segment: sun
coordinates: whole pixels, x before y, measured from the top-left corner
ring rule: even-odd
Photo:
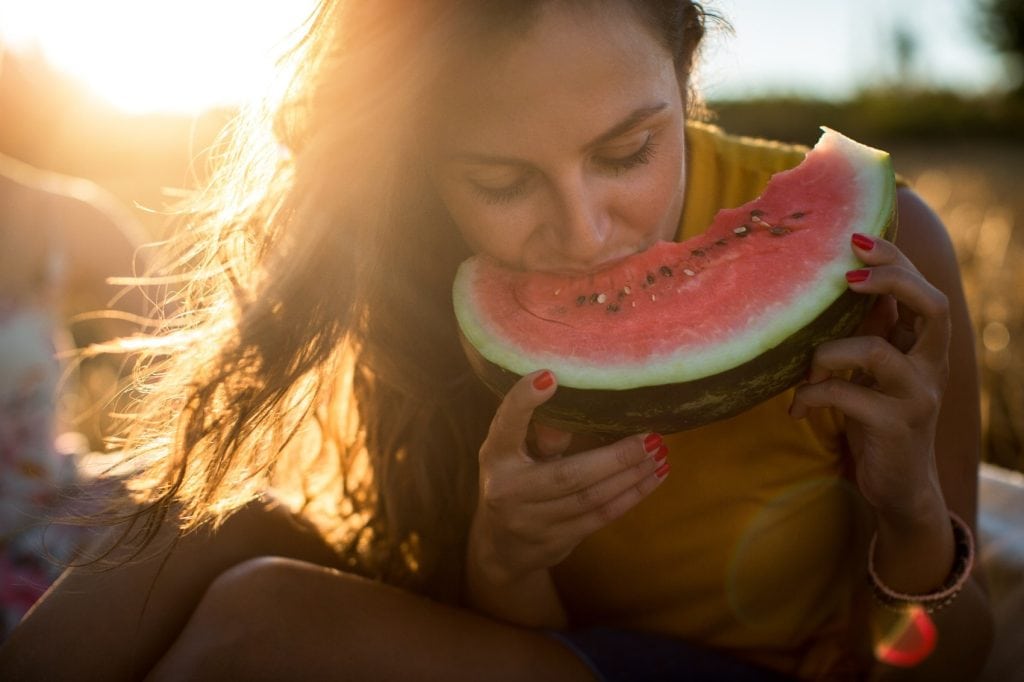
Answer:
[[[265,90],[275,63],[315,8],[317,0],[289,0],[256,4],[248,0],[179,0],[175,2],[142,0],[7,0],[0,2],[0,42],[12,49],[38,49],[55,68],[63,71],[118,108],[129,113],[171,112],[196,113],[215,106],[239,104]]]

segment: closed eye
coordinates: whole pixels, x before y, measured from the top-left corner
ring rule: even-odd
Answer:
[[[530,178],[530,174],[524,174],[514,181],[500,185],[496,185],[479,181],[471,180],[470,185],[478,195],[482,197],[486,202],[496,204],[510,202],[523,195],[527,188]]]
[[[596,163],[617,175],[641,165],[647,164],[653,157],[657,146],[652,139],[652,134],[648,133],[640,147],[633,152],[622,156],[600,156],[594,159]]]

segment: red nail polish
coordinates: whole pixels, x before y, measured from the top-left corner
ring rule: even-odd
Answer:
[[[551,386],[554,382],[554,377],[550,371],[545,371],[533,379],[533,386],[536,390],[541,391],[545,390]]]
[[[651,453],[657,451],[662,444],[663,439],[661,435],[656,433],[651,433],[644,439],[644,447],[645,451]]]
[[[656,452],[653,457],[655,462],[662,462],[666,460],[669,452],[667,446],[661,445]]]
[[[656,476],[659,478],[663,478],[669,474],[670,468],[670,463],[666,461],[666,462],[659,467],[655,472]]]
[[[866,269],[859,269],[846,272],[846,280],[850,283],[858,283],[866,281],[870,275],[870,270]]]
[[[869,251],[873,249],[875,244],[875,240],[868,236],[858,233],[854,233],[851,238],[852,243],[857,247],[865,251]]]

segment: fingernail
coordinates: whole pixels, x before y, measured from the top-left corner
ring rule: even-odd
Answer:
[[[656,476],[659,478],[663,478],[669,474],[670,468],[670,463],[666,461],[666,462],[659,467],[655,472]]]
[[[856,270],[848,271],[845,276],[848,283],[858,283],[866,281],[870,274],[870,270],[866,269],[858,269]]]
[[[854,233],[851,238],[852,243],[857,247],[865,251],[869,251],[873,249],[875,244],[875,240],[869,236],[858,233]]]
[[[661,447],[663,440],[662,436],[657,433],[651,433],[644,439],[644,448],[646,452],[652,453],[656,451]]]
[[[661,445],[655,453],[652,459],[656,462],[662,462],[667,459],[669,452],[667,446]]]
[[[536,390],[541,391],[545,390],[554,384],[554,377],[550,371],[545,371],[533,379],[533,386]]]

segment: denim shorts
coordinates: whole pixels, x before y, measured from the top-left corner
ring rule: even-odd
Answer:
[[[607,628],[589,628],[569,631],[552,631],[548,634],[574,652],[591,670],[599,682],[650,682],[670,680],[713,682],[778,682],[791,679],[776,672],[760,668],[718,652],[698,647],[676,638],[649,633]]]

